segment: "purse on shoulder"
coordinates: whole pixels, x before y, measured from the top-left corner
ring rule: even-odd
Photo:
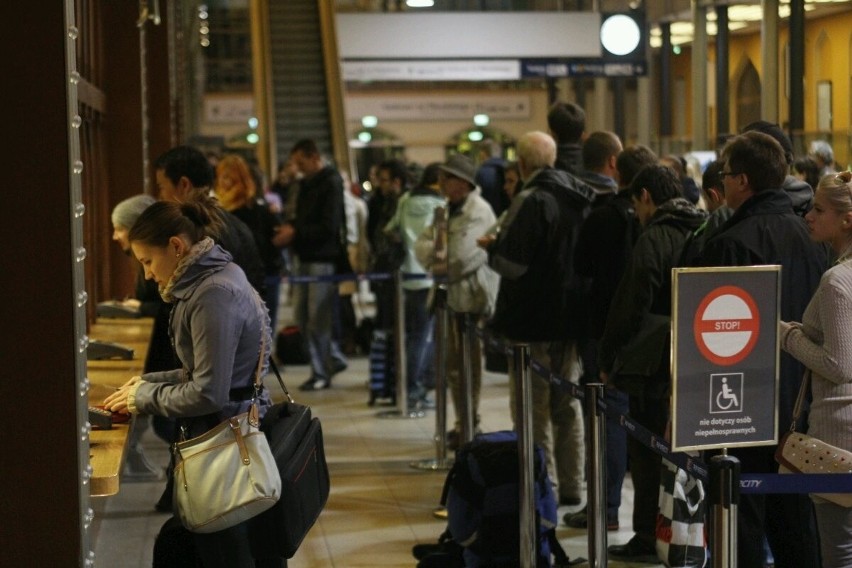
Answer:
[[[801,411],[811,374],[811,370],[806,370],[795,405],[792,423],[788,432],[782,437],[775,454],[775,459],[780,464],[779,473],[810,473],[819,474],[842,473],[852,473],[852,452],[834,446],[807,434],[796,432],[795,427]],[[820,493],[814,495],[844,507],[852,507],[852,494],[846,493],[836,493],[824,494]]]
[[[320,419],[312,417],[310,407],[294,403],[273,360],[270,364],[286,397],[286,401],[271,406],[261,424],[261,429],[268,439],[279,470],[282,483],[281,498],[274,506],[249,521],[249,536],[252,552],[255,558],[290,558],[295,554],[304,538],[315,523],[327,502],[330,490],[329,472],[326,460]]]
[[[281,478],[266,437],[261,430],[256,399],[261,387],[261,371],[265,345],[263,341],[254,383],[255,394],[249,411],[225,420],[204,434],[175,444],[174,493],[174,508],[185,527],[192,532],[203,533],[217,532],[232,527],[257,515],[270,508],[279,500],[281,493]]]

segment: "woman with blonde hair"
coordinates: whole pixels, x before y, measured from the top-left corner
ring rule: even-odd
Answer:
[[[271,212],[265,200],[260,196],[249,165],[240,155],[229,154],[222,157],[216,165],[216,174],[215,193],[223,208],[237,217],[251,230],[265,271],[265,289],[263,298],[269,311],[273,330],[277,325],[277,315],[283,263],[282,250],[284,243],[278,234],[282,221]]]
[[[829,244],[837,257],[834,266],[825,272],[815,293],[803,315],[802,322],[780,322],[781,347],[810,369],[812,401],[808,418],[808,434],[835,446],[852,451],[852,172],[847,171],[822,177],[815,193],[813,208],[805,216],[813,240]],[[832,568],[852,567],[852,508],[847,508],[812,495],[816,513],[823,566]]]

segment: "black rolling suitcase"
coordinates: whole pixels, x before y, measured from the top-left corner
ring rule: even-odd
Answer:
[[[275,351],[275,356],[282,365],[305,365],[310,363],[310,356],[304,335],[298,326],[292,325],[281,327],[276,336]]]
[[[396,404],[395,379],[395,360],[393,348],[393,335],[389,331],[377,329],[373,333],[369,355],[369,406],[373,406],[378,399],[388,401],[392,405]]]
[[[274,404],[267,412],[261,423],[261,429],[267,436],[281,476],[282,484],[281,498],[273,507],[250,520],[249,530],[252,553],[255,558],[290,558],[295,554],[304,537],[316,521],[327,501],[330,489],[330,478],[324,451],[321,425],[318,419],[312,416],[309,407],[291,402]]]

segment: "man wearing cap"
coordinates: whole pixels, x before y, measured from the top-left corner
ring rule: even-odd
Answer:
[[[579,305],[580,279],[573,270],[575,245],[581,224],[591,206],[593,190],[564,171],[554,168],[557,150],[554,138],[543,132],[530,132],[520,138],[518,144],[518,162],[525,195],[513,219],[488,247],[491,267],[502,276],[495,314],[490,323],[493,330],[510,340],[529,343],[531,357],[564,379],[577,383],[581,373],[575,341],[581,320]],[[584,466],[584,443],[581,403],[565,391],[552,385],[544,378],[535,375],[532,379],[533,411],[533,439],[547,451],[550,470],[557,473],[561,504],[580,505],[583,494]],[[515,415],[514,392],[515,378],[510,368],[510,407],[514,422],[522,418]]]
[[[496,221],[492,208],[481,196],[475,182],[475,164],[467,157],[456,153],[440,166],[439,184],[448,204],[447,255],[448,263],[447,286],[447,304],[454,314],[470,314],[476,319],[489,316],[493,310],[500,278],[488,266],[488,254],[477,246],[476,240],[487,232]],[[448,381],[455,410],[456,423],[455,430],[448,433],[448,445],[458,446],[463,406],[461,372],[461,333],[458,325],[450,325],[447,359]],[[482,373],[481,360],[481,347],[478,337],[474,335],[471,342],[472,394],[472,405],[475,428],[479,421],[478,407]],[[418,259],[424,267],[430,268],[434,262],[434,225],[419,237],[415,247]]]

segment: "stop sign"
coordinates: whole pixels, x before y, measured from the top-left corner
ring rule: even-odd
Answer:
[[[696,344],[702,355],[712,363],[723,366],[729,366],[740,362],[750,354],[758,339],[760,321],[758,308],[752,297],[744,290],[736,286],[722,286],[715,289],[705,296],[699,305],[694,318],[694,333]]]

